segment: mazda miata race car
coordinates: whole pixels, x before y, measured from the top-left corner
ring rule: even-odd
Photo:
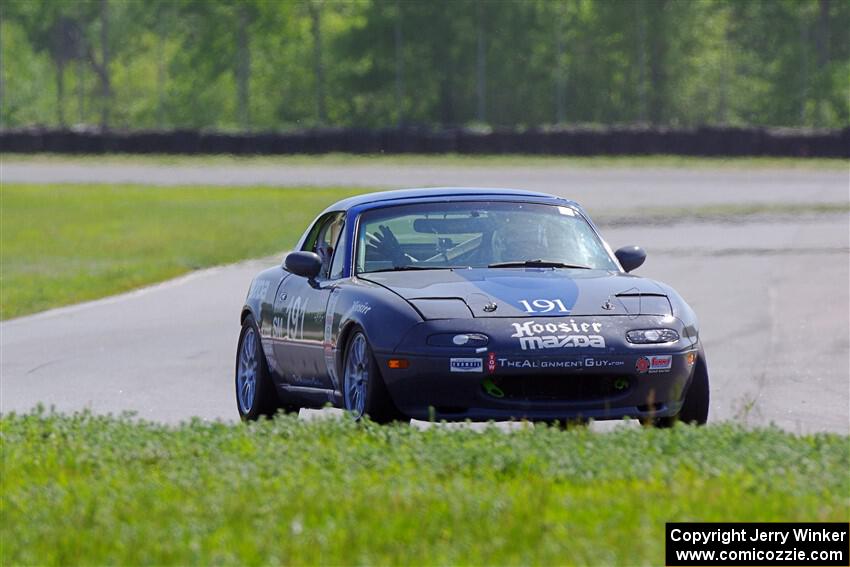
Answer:
[[[321,213],[281,264],[259,273],[252,281],[241,314],[235,377],[237,408],[243,419],[329,404],[382,423],[397,419],[570,421],[629,417],[664,426],[679,420],[701,424],[707,420],[709,391],[707,367],[694,312],[673,289],[662,283],[630,274],[647,257],[642,249],[633,245],[613,252],[579,204],[546,194],[518,190],[447,188],[380,192],[341,200]]]

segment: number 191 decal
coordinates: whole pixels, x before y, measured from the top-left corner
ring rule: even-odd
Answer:
[[[553,312],[562,313],[569,313],[570,311],[566,307],[561,299],[550,300],[546,299],[535,299],[530,302],[526,300],[520,300],[519,303],[521,303],[527,313],[535,313],[540,314]]]

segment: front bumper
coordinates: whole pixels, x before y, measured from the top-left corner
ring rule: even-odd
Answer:
[[[403,346],[392,353],[375,353],[386,385],[398,409],[411,418],[425,420],[474,421],[524,419],[544,421],[667,417],[678,414],[693,373],[698,347],[696,340],[680,340],[676,345],[632,347],[609,340],[605,349],[554,349],[545,353],[522,351],[516,348],[513,341],[493,337],[491,329],[491,342],[485,353],[467,349],[416,348]],[[433,324],[425,323],[429,329],[415,333],[407,341],[421,344],[423,336],[433,329]],[[404,358],[409,363],[406,369],[390,369],[389,360]],[[646,368],[649,360],[659,363]]]

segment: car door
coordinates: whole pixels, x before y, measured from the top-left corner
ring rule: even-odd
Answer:
[[[322,268],[318,276],[312,280],[293,274],[283,280],[275,299],[273,324],[274,348],[284,383],[303,388],[335,389],[334,376],[325,357],[325,320],[328,303],[336,280],[331,277],[331,267],[338,242],[343,231],[344,213],[337,212],[325,215],[316,221],[301,249],[317,253],[322,260]]]

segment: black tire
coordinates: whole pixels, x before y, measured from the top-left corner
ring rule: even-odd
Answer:
[[[252,315],[245,317],[238,341],[235,373],[236,403],[239,414],[243,421],[252,421],[264,416],[272,417],[281,406],[273,383],[270,377],[257,326]],[[253,381],[249,376],[253,368]]]
[[[706,424],[709,410],[710,394],[708,370],[704,352],[700,349],[693,376],[680,411],[677,416],[656,419],[654,424],[658,427],[672,427],[677,420],[688,424],[701,425]]]
[[[346,346],[342,369],[343,408],[359,420],[366,416],[378,423],[387,423],[401,419],[401,415],[395,407],[385,385],[376,360],[365,334],[361,328],[357,327],[350,333]]]

